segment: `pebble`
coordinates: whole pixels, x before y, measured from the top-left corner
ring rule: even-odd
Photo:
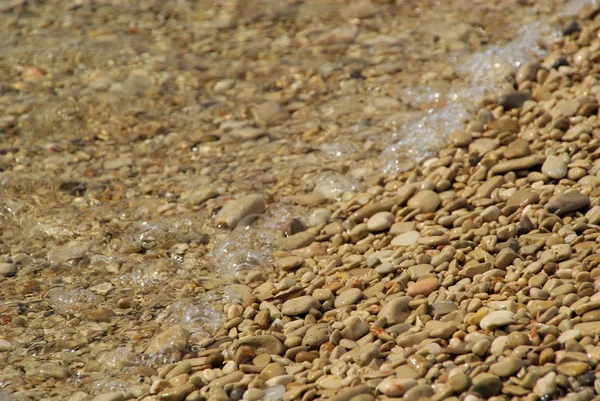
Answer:
[[[178,325],[174,325],[153,338],[144,352],[146,354],[166,354],[175,351],[182,351],[188,346],[189,333],[186,329]]]
[[[590,202],[589,197],[582,194],[581,192],[574,190],[575,191],[570,191],[562,195],[556,197],[550,200],[545,206],[546,210],[559,216],[567,214],[589,206]]]
[[[385,303],[378,314],[378,318],[385,318],[390,325],[404,322],[410,314],[410,310],[409,303],[412,299],[412,297],[406,296],[400,296],[402,297],[397,297]]]
[[[514,320],[515,313],[511,311],[505,310],[491,312],[483,317],[480,322],[480,327],[484,330],[490,330],[510,324],[515,323],[515,318]]]
[[[384,231],[391,227],[395,220],[395,216],[391,213],[386,211],[382,211],[377,213],[370,217],[367,223],[368,230],[371,232],[375,232]]]
[[[410,285],[407,289],[407,295],[413,297],[420,295],[428,296],[439,287],[439,280],[434,277],[428,277],[430,278],[425,278],[416,282]]]
[[[578,377],[589,371],[590,367],[587,363],[581,362],[565,362],[558,365],[557,369],[559,373],[563,374],[570,377]]]
[[[130,398],[128,393],[122,392],[110,392],[112,393],[107,393],[98,395],[94,397],[91,401],[124,401]]]
[[[317,309],[321,306],[318,300],[311,296],[302,296],[300,297],[291,299],[285,302],[282,307],[281,313],[286,316],[296,316],[302,314],[308,313],[309,310],[313,309]]]
[[[458,147],[463,147],[467,146],[472,142],[473,138],[472,134],[464,131],[452,131],[449,135],[448,137],[451,143]]]
[[[469,153],[476,154],[480,156],[483,156],[499,147],[500,143],[497,139],[489,138],[479,138],[471,142],[468,147]]]
[[[283,345],[279,339],[274,336],[268,335],[255,335],[242,338],[233,343],[231,347],[230,353],[234,355],[239,347],[247,347],[251,349],[255,355],[264,354],[271,354],[280,355],[284,350]]]
[[[5,339],[0,339],[0,352],[3,352],[12,350],[12,344],[8,341]]]
[[[343,389],[335,395],[328,400],[333,401],[351,401],[355,397],[364,394],[371,394],[372,391],[370,387],[366,385],[359,385],[352,387]]]
[[[542,166],[541,171],[549,177],[555,179],[562,179],[567,175],[568,169],[567,165],[561,157],[550,155],[546,159]]]
[[[490,367],[490,372],[495,375],[499,377],[507,377],[513,375],[520,370],[523,365],[522,360],[515,358],[506,358],[501,361],[493,364]]]
[[[423,190],[418,192],[409,199],[407,203],[407,206],[412,208],[419,209],[424,213],[430,213],[436,211],[441,202],[441,198],[436,192],[429,190]]]
[[[222,209],[216,214],[215,221],[218,227],[235,228],[240,221],[245,217],[254,214],[262,214],[265,210],[265,202],[263,196],[256,194],[251,194],[238,199],[226,202]]]
[[[507,206],[513,207],[525,207],[525,206],[538,203],[540,198],[536,192],[530,191],[526,191],[522,190],[520,191],[516,191],[508,198],[507,202]]]
[[[377,386],[377,390],[383,394],[389,397],[397,397],[402,396],[410,389],[417,386],[418,382],[414,379],[410,378],[397,378],[388,378],[384,380]]]
[[[484,398],[488,398],[492,397],[501,393],[503,385],[500,378],[492,374],[485,373],[481,373],[474,378],[471,390],[475,392],[480,394]]]
[[[453,374],[451,374],[447,381],[447,385],[448,384],[452,390],[454,394],[460,394],[466,391],[471,385],[472,381],[470,376],[466,374],[459,370],[455,370]]]
[[[336,297],[334,304],[335,308],[340,308],[357,303],[361,298],[363,294],[361,290],[357,288],[352,288],[343,292]]]
[[[410,231],[397,235],[391,242],[391,246],[409,246],[417,242],[421,238],[421,234],[417,231]]]
[[[533,390],[534,393],[540,397],[545,397],[552,396],[556,391],[556,372],[551,371],[537,381]]]

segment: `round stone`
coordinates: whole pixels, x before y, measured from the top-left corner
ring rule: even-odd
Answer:
[[[543,163],[541,171],[549,177],[555,179],[562,179],[567,175],[568,169],[567,163],[560,157],[553,155],[547,157],[545,162]]]
[[[391,241],[391,245],[394,246],[409,246],[417,242],[420,237],[421,239],[421,234],[417,231],[409,231],[398,235]]]
[[[436,211],[441,202],[441,197],[435,192],[431,190],[423,190],[418,192],[409,199],[407,203],[408,207],[416,209],[420,209],[424,213],[431,213]]]
[[[395,218],[393,214],[387,211],[383,211],[377,213],[369,218],[367,222],[367,227],[370,232],[377,232],[386,230],[390,228],[394,222]]]
[[[346,306],[354,304],[360,300],[362,296],[362,291],[357,288],[352,288],[343,292],[336,297],[334,304],[335,308],[340,308]]]
[[[523,364],[521,359],[513,358],[505,358],[503,360],[493,364],[490,367],[490,372],[499,377],[507,377],[513,375],[520,370]]]
[[[439,287],[439,280],[435,277],[427,277],[420,280],[415,283],[411,284],[407,289],[407,295],[413,297],[420,295],[428,296]]]
[[[482,318],[480,322],[480,327],[485,330],[492,330],[498,327],[501,327],[515,322],[514,317],[515,313],[511,311],[503,310],[492,312]]]
[[[307,313],[311,309],[317,309],[321,306],[318,300],[311,296],[301,296],[296,298],[291,299],[285,302],[282,307],[282,314],[288,316],[294,316]]]

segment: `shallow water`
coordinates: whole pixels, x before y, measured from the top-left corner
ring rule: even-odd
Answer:
[[[301,193],[320,193],[332,213],[359,192],[365,191],[384,174],[388,179],[424,160],[443,145],[449,132],[460,129],[484,96],[514,90],[510,76],[515,67],[544,53],[543,44],[557,38],[566,20],[588,1],[554,1],[528,6],[515,3],[409,1],[401,2],[279,1],[219,2],[95,1],[42,2],[10,1],[0,4],[0,156],[0,258],[18,268],[3,279],[0,313],[14,324],[0,326],[0,336],[12,340],[14,351],[0,353],[0,386],[17,399],[34,399],[41,394],[60,398],[62,393],[51,382],[34,385],[21,372],[66,351],[77,354],[69,383],[95,393],[121,388],[134,380],[133,374],[116,379],[121,352],[135,366],[157,366],[170,360],[141,355],[151,337],[163,327],[178,324],[188,328],[196,343],[215,332],[230,304],[240,304],[245,297],[239,284],[276,274],[272,256],[285,223],[294,217],[306,222],[316,205],[300,206],[284,202],[286,196]],[[212,219],[224,202],[252,192],[263,192],[268,204],[266,213],[231,230],[216,228]],[[99,308],[114,311],[112,318],[93,320],[88,313]],[[205,200],[197,191],[209,188],[216,192]],[[86,362],[100,358],[107,370]],[[73,338],[83,341],[77,345],[57,342]]]

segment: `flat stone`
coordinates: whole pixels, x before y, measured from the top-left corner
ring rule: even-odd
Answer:
[[[385,379],[377,386],[377,390],[383,394],[389,397],[396,397],[403,396],[410,388],[415,387],[418,383],[415,379],[409,378],[401,378],[392,377]]]
[[[298,256],[292,255],[279,259],[275,262],[275,266],[284,271],[290,271],[296,269],[300,267],[304,264],[304,259]]]
[[[412,300],[412,297],[406,296],[401,296],[392,299],[384,304],[384,305],[378,314],[378,318],[386,318],[389,325],[392,325],[398,323],[403,323],[410,314],[411,310],[408,303]]]
[[[421,238],[421,234],[417,231],[409,231],[402,234],[397,235],[391,242],[391,246],[409,246],[417,242]]]
[[[357,385],[357,386],[346,388],[342,390],[334,396],[329,399],[331,401],[349,401],[355,397],[364,394],[372,394],[372,388],[366,385]]]
[[[439,287],[439,282],[438,278],[434,277],[429,277],[418,281],[410,285],[407,289],[407,295],[413,297],[420,295],[428,296]]]
[[[186,329],[179,325],[175,325],[156,335],[150,342],[150,343],[144,352],[146,354],[167,354],[176,351],[182,351],[188,346],[189,333]]]
[[[107,393],[98,395],[93,398],[92,401],[122,401],[126,400],[130,398],[128,393],[124,392],[110,392],[112,393]]]
[[[405,233],[409,231],[414,231],[416,225],[415,222],[396,222],[390,227],[389,234],[394,236]]]
[[[302,345],[310,349],[313,348],[317,348],[324,343],[328,341],[331,334],[333,330],[329,325],[323,323],[319,323],[312,326],[308,329],[302,340]]]
[[[490,169],[490,174],[502,174],[511,171],[516,171],[530,168],[541,164],[545,161],[546,157],[542,155],[533,155],[524,157],[521,158],[517,158],[502,162],[497,164]]]
[[[495,375],[499,377],[507,377],[513,375],[520,370],[523,365],[522,359],[512,358],[505,358],[503,360],[493,364],[490,367],[490,372]]]
[[[533,390],[534,393],[540,397],[545,397],[550,396],[556,392],[556,372],[551,371],[537,381]]]
[[[383,212],[379,212],[369,218],[367,222],[367,227],[370,232],[377,232],[386,230],[390,228],[394,222],[395,218],[393,214],[384,210]]]
[[[600,334],[600,321],[594,321],[592,322],[588,322],[575,324],[574,329],[576,329],[582,332],[583,333],[587,332],[591,332],[596,334]]]
[[[532,98],[531,94],[526,92],[511,92],[513,93],[504,94],[498,98],[498,104],[503,106],[504,110],[511,110],[517,108],[521,108],[524,103],[528,100],[531,100]]]
[[[407,390],[404,394],[403,398],[410,400],[415,400],[426,399],[434,395],[434,390],[432,385],[426,384],[419,384]]]
[[[527,156],[531,153],[528,141],[523,139],[517,139],[509,144],[506,148],[503,153],[504,157],[508,159],[512,159]]]
[[[232,344],[229,351],[230,355],[235,355],[238,348],[243,346],[248,347],[253,350],[255,355],[264,354],[272,354],[279,355],[283,353],[284,347],[279,339],[270,335],[254,335],[241,338]]]
[[[158,394],[159,400],[172,401],[180,401],[184,400],[187,395],[194,391],[195,387],[192,383],[188,382],[188,383],[181,384],[164,390]]]
[[[490,313],[483,317],[480,323],[480,327],[485,330],[492,330],[498,327],[501,327],[515,322],[514,318],[515,314],[514,312],[505,310],[499,311],[494,311]]]
[[[438,207],[441,202],[441,198],[435,191],[427,190],[423,190],[418,192],[409,199],[407,203],[407,206],[412,208],[419,209],[424,213],[430,213],[436,211]]]
[[[486,373],[481,373],[474,378],[471,390],[480,394],[484,398],[489,398],[494,396],[500,394],[503,386],[502,382],[500,378],[492,374]]]
[[[478,138],[471,142],[468,147],[469,153],[476,154],[482,156],[498,148],[500,143],[497,139],[489,138]]]
[[[0,352],[3,352],[12,350],[12,344],[8,341],[4,339],[0,339]]]
[[[524,207],[531,204],[536,204],[540,198],[537,192],[522,190],[520,190],[515,192],[508,198],[507,202],[507,206],[518,208],[519,207]]]
[[[557,369],[559,373],[563,374],[570,377],[578,377],[582,375],[590,370],[589,364],[582,362],[566,362],[558,365]]]
[[[282,306],[282,314],[288,316],[294,316],[307,313],[311,309],[318,309],[320,306],[320,302],[311,296],[301,296],[286,301]]]
[[[578,191],[574,190],[554,198],[549,201],[545,206],[546,210],[559,216],[561,216],[578,210],[583,208],[587,208],[590,204],[590,200],[589,197],[582,194]]]
[[[473,137],[472,134],[464,131],[452,131],[448,136],[448,138],[452,144],[456,146],[457,147],[463,147],[467,146],[473,141]]]
[[[354,304],[360,300],[363,294],[361,290],[357,288],[352,288],[343,292],[335,298],[334,307],[339,308]]]
[[[560,157],[553,155],[549,155],[546,159],[542,166],[541,171],[549,177],[555,179],[560,179],[564,178],[567,174],[568,170],[567,163]]]
[[[459,394],[465,391],[470,387],[472,382],[471,377],[459,370],[455,370],[455,373],[451,374],[448,379],[447,382],[454,394]]]
[[[513,260],[518,256],[516,252],[511,248],[508,247],[501,250],[496,257],[494,265],[497,269],[506,270],[507,267],[512,264]]]
[[[256,194],[251,194],[238,199],[233,200],[226,202],[222,209],[217,214],[215,218],[216,224],[220,227],[230,228],[235,228],[240,221],[245,217],[252,214],[259,214],[265,212],[265,202],[263,196]]]

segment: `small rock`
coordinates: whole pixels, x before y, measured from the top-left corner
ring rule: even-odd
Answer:
[[[151,341],[144,353],[147,354],[165,354],[177,351],[182,351],[188,346],[189,332],[181,326],[175,325],[155,336]]]
[[[107,393],[98,395],[91,400],[93,401],[124,401],[128,399],[129,398],[129,394],[124,392],[110,392],[112,393]]]
[[[256,122],[262,126],[269,126],[274,125],[283,121],[289,118],[289,112],[282,107],[278,102],[269,101],[259,105],[253,112]]]
[[[421,295],[428,296],[439,287],[439,280],[435,277],[428,277],[411,284],[407,289],[407,295],[412,297],[416,297],[417,295]]]
[[[385,395],[389,397],[396,397],[403,396],[408,389],[414,387],[418,384],[416,380],[411,378],[398,378],[392,377],[384,380],[377,386],[377,390]]]
[[[411,310],[408,303],[412,300],[412,297],[406,296],[400,296],[386,302],[378,314],[378,318],[386,318],[389,325],[391,325],[404,322],[410,314]]]
[[[447,383],[455,394],[460,394],[467,390],[471,385],[471,377],[459,370],[454,369],[456,373],[451,374],[447,381]]]
[[[360,300],[362,296],[362,291],[357,288],[352,288],[343,292],[336,297],[334,304],[335,308],[340,308],[345,306],[354,304]]]
[[[256,194],[252,194],[235,200],[228,201],[218,213],[215,218],[216,224],[220,227],[235,228],[237,225],[243,218],[252,214],[259,214],[265,212],[265,205],[264,198],[260,195]]]
[[[523,92],[515,92],[509,93],[501,96],[498,100],[498,104],[504,107],[504,110],[511,110],[517,108],[521,108],[524,102],[532,99],[531,93]]]
[[[421,238],[421,234],[417,231],[410,231],[397,235],[391,242],[391,246],[409,246],[417,242]]]
[[[229,351],[231,355],[235,355],[238,348],[243,346],[248,347],[253,351],[255,355],[266,354],[272,354],[279,355],[283,353],[284,347],[279,339],[270,335],[255,335],[241,338],[232,344]]]
[[[390,228],[394,222],[395,218],[393,214],[384,210],[383,212],[379,212],[369,218],[367,222],[367,226],[370,232],[377,232],[386,230]]]
[[[451,143],[455,145],[457,147],[463,147],[468,146],[473,140],[473,138],[472,134],[464,131],[454,131],[450,133],[448,137]]]
[[[482,156],[498,148],[500,143],[497,139],[487,138],[479,138],[470,143],[468,147],[469,153],[478,155]]]
[[[556,390],[556,373],[551,371],[545,375],[545,376],[538,380],[534,387],[533,392],[540,397],[546,397],[550,396],[554,394]]]
[[[419,208],[424,213],[431,213],[437,210],[438,207],[441,202],[441,198],[436,192],[429,190],[423,190],[418,192],[409,199],[407,203],[408,206],[415,209]]]
[[[489,398],[494,396],[500,394],[503,386],[501,379],[496,376],[492,374],[486,373],[481,373],[473,379],[472,391],[479,393],[483,398]]]
[[[501,327],[515,322],[514,317],[515,313],[511,311],[503,310],[495,311],[488,314],[482,318],[480,323],[480,327],[485,330],[492,330],[498,327]]]
[[[549,201],[545,206],[546,210],[559,216],[567,214],[589,206],[590,202],[589,197],[582,194],[578,191],[574,190],[554,198]]]
[[[557,369],[559,373],[563,374],[570,377],[578,377],[589,371],[590,367],[587,363],[581,362],[566,362],[558,365]]]
[[[541,171],[549,177],[555,179],[562,179],[567,175],[568,169],[567,163],[561,158],[557,156],[551,155],[546,158],[546,160],[542,166]]]
[[[495,375],[499,377],[507,377],[513,375],[520,370],[523,365],[522,360],[515,358],[506,358],[501,361],[493,364],[490,367],[490,372]]]
[[[291,299],[285,302],[282,307],[282,314],[288,316],[294,316],[307,313],[311,309],[317,309],[321,306],[318,300],[311,296],[299,296],[301,297]]]

